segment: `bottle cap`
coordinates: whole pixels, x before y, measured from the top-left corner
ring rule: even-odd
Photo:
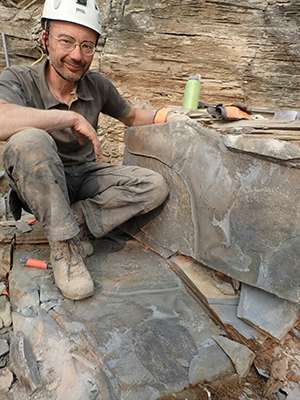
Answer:
[[[191,76],[190,75],[189,80],[201,80],[201,75],[200,74],[196,74]]]

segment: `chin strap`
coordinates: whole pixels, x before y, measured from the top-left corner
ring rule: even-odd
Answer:
[[[41,62],[45,57],[47,57],[46,53],[45,53],[41,47],[38,47],[38,49],[41,54],[39,58],[31,64],[32,66],[37,64]]]

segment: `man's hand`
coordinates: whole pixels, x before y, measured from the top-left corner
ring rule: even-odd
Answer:
[[[74,123],[71,128],[76,135],[80,144],[83,144],[84,138],[88,138],[92,143],[93,145],[96,158],[97,161],[100,160],[102,155],[101,150],[101,145],[98,138],[97,134],[95,130],[87,120],[81,115],[77,113],[73,113],[76,114],[74,121]]]

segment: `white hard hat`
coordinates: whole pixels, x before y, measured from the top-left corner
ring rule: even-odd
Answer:
[[[101,34],[101,27],[100,12],[95,0],[46,0],[44,4],[42,15],[42,22],[46,20],[58,20],[70,22],[82,25],[87,27],[95,31],[99,34]]]

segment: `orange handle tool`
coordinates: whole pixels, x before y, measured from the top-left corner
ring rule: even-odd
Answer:
[[[26,221],[28,225],[33,225],[37,223],[38,221],[34,218],[35,219],[31,219],[27,221]]]
[[[25,264],[26,267],[33,268],[43,269],[47,269],[47,263],[45,261],[32,258],[28,258]]]

